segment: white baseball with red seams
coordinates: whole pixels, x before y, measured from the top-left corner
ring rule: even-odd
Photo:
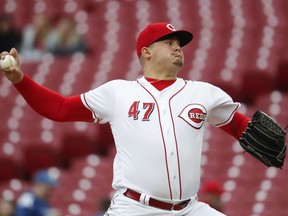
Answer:
[[[7,71],[12,67],[16,66],[16,62],[15,58],[11,55],[5,55],[3,59],[1,59],[0,64],[0,65],[2,69],[2,70]]]
[[[209,123],[217,127],[227,124],[231,119],[240,104],[232,101],[231,97],[217,87],[204,82],[188,81],[178,78],[176,82],[162,91],[157,91],[143,76],[135,81],[113,80],[80,96],[86,107],[92,111],[95,122],[103,123],[110,122],[117,150],[114,166],[114,172],[113,187],[117,190],[124,191],[128,188],[150,196],[163,201],[181,201],[196,196],[199,188],[202,145],[205,123]]]

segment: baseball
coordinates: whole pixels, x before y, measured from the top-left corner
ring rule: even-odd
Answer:
[[[5,55],[5,56],[2,60],[1,58],[1,63],[0,63],[2,70],[7,71],[11,68],[10,67],[16,66],[16,62],[15,58],[11,55]]]

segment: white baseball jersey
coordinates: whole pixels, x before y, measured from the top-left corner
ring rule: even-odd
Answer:
[[[176,201],[185,200],[196,195],[199,188],[202,144],[205,124],[209,123],[215,126],[225,125],[230,121],[240,104],[234,103],[230,97],[219,88],[205,82],[187,81],[179,78],[170,86],[161,91],[152,86],[143,76],[136,81],[114,80],[86,93],[81,95],[82,101],[86,107],[92,111],[95,122],[103,123],[110,122],[117,152],[114,162],[114,172],[113,187],[117,190],[131,189],[163,201]]]

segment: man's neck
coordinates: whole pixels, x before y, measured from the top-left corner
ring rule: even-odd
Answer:
[[[177,78],[177,75],[179,71],[179,67],[174,67],[166,68],[154,66],[152,67],[147,67],[143,68],[143,73],[144,77],[147,77],[160,80],[172,80]]]
[[[176,80],[176,78],[172,79],[168,79],[164,80],[156,79],[148,77],[145,77],[146,80],[158,90],[161,91],[166,88],[173,84]]]
[[[144,77],[145,77],[158,80],[175,80],[177,77],[175,73],[156,73],[152,72],[154,73],[144,73]]]

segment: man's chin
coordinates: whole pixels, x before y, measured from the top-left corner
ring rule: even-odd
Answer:
[[[177,67],[182,67],[183,66],[183,62],[182,59],[178,59],[180,60],[176,60],[174,63],[174,65],[179,66]]]

